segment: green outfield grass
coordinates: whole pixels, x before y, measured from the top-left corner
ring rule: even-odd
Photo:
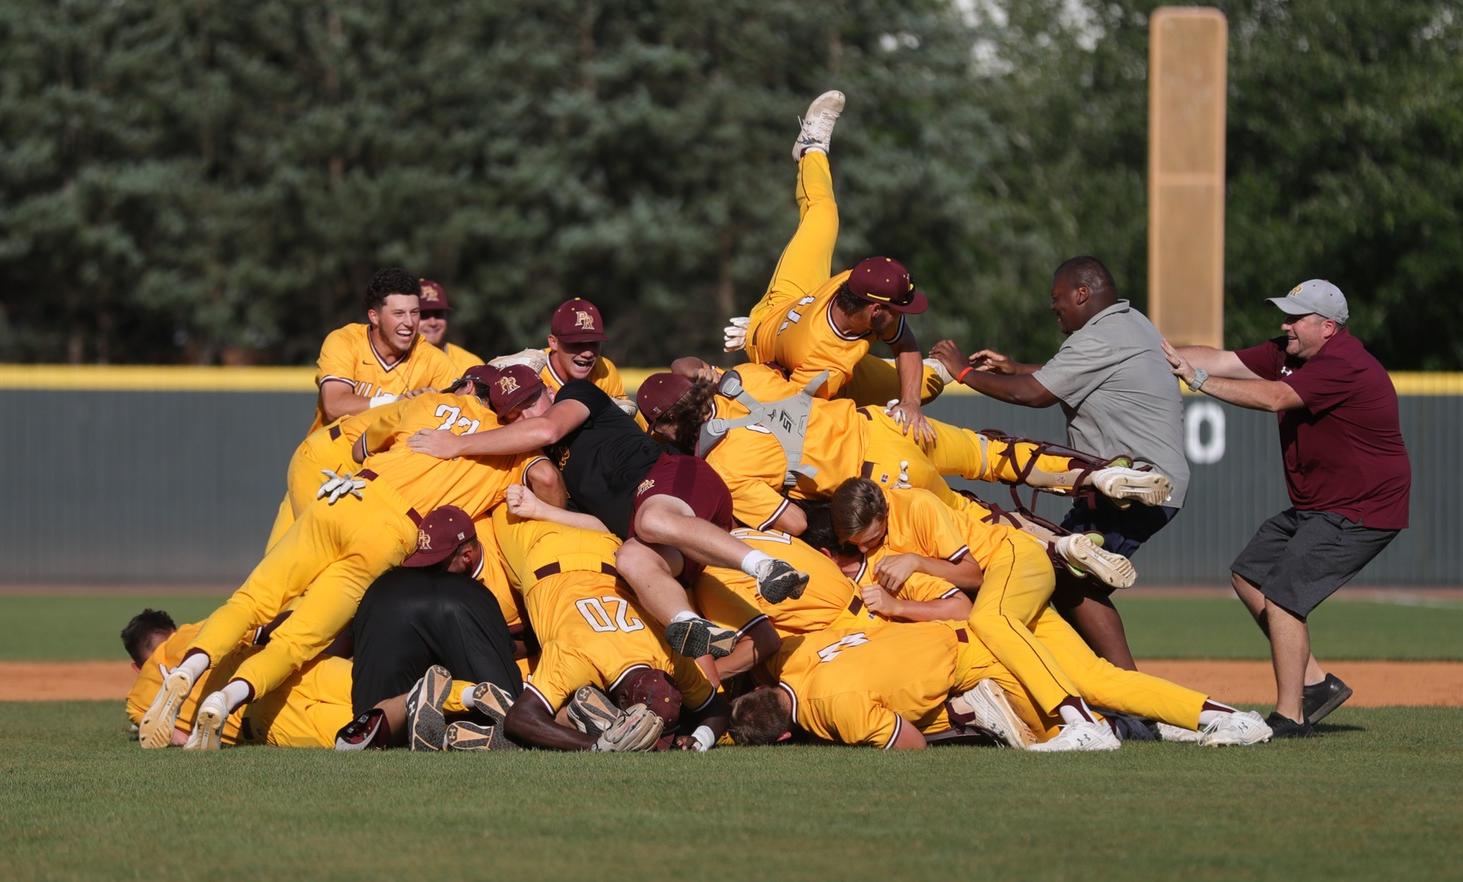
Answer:
[[[4,622],[5,639],[0,642],[0,660],[87,660],[123,657],[118,634],[129,617],[146,606],[167,609],[179,623],[202,619],[223,599],[218,597],[179,596],[0,597],[0,622]],[[1463,603],[1438,602],[1422,607],[1342,598],[1326,603],[1311,619],[1316,654],[1323,659],[1463,659]],[[1133,650],[1141,658],[1237,658],[1268,659],[1268,646],[1236,599],[1213,597],[1145,597],[1137,591],[1118,599]]]
[[[177,751],[143,752],[124,738],[120,705],[113,703],[0,704],[0,763],[6,785],[0,832],[4,879],[358,879],[390,876],[409,879],[949,879],[1454,879],[1463,854],[1457,783],[1463,776],[1463,711],[1448,709],[1340,710],[1317,740],[1218,750],[1167,744],[1131,744],[1115,754],[1043,756],[977,748],[944,748],[920,754],[890,755],[867,749],[793,747],[719,750],[707,755],[413,754],[402,751],[362,754],[246,748],[200,755]]]

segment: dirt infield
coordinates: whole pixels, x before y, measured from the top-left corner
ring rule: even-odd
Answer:
[[[1463,662],[1337,661],[1330,669],[1356,690],[1350,706],[1463,706]],[[119,700],[124,697],[136,674],[126,662],[0,662],[0,701]],[[1274,702],[1273,676],[1268,661],[1154,660],[1141,663],[1141,670],[1185,685],[1224,700],[1249,704]]]

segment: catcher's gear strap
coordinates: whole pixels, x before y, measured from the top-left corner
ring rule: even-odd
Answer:
[[[697,445],[697,455],[704,458],[725,436],[731,429],[743,427],[766,432],[774,436],[782,449],[785,460],[783,487],[788,488],[796,485],[798,474],[811,477],[817,474],[817,468],[801,460],[807,424],[815,394],[828,379],[828,372],[824,370],[795,395],[767,403],[759,402],[745,390],[739,374],[734,370],[727,370],[719,380],[717,394],[737,401],[749,410],[746,416],[730,419],[714,417],[702,425]]]
[[[991,440],[1003,442],[1006,446],[997,457],[1007,462],[1016,476],[1010,492],[1017,509],[1025,513],[1035,506],[1036,493],[1042,490],[1068,496],[1085,495],[1096,496],[1090,488],[1080,489],[1091,473],[1117,463],[1126,464],[1132,460],[1128,457],[1117,457],[1106,459],[1084,452],[1050,442],[1013,436],[997,429],[983,429],[978,433]],[[1056,487],[1043,487],[1027,484],[1041,455],[1067,457],[1071,462],[1069,470],[1078,472],[1070,488]],[[1033,487],[1032,504],[1029,508],[1021,502],[1016,485],[1025,484]],[[1018,446],[1022,444],[1029,444],[1034,447],[1023,463],[1018,457]]]
[[[1026,528],[1030,524],[1034,524],[1052,533],[1054,537],[1062,537],[1071,533],[1058,524],[1037,514],[1025,506],[1016,495],[1015,488],[1011,487],[1017,511],[1008,511],[995,504],[980,498],[968,490],[958,490],[960,494],[989,509],[989,513],[980,520],[985,523],[1007,525],[1032,535]],[[1068,562],[1057,552],[1055,538],[1043,543],[1050,559],[1056,564],[1066,566]]]

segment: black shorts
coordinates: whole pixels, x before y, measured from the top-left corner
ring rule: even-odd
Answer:
[[[1290,612],[1303,618],[1356,574],[1389,544],[1399,531],[1367,528],[1334,513],[1317,511],[1300,511],[1290,508],[1266,520],[1230,567],[1232,571],[1256,586],[1266,598]]]
[[[719,474],[700,457],[667,452],[651,468],[637,491],[631,515],[629,538],[635,538],[634,519],[641,505],[648,499],[658,495],[666,495],[680,499],[689,505],[695,517],[705,520],[729,532],[735,527],[731,497],[728,489]],[[706,566],[685,557],[682,571],[677,578],[684,587],[691,588]]]

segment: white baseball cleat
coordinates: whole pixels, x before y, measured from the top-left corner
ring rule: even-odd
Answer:
[[[983,679],[973,688],[951,700],[950,707],[953,712],[971,715],[975,725],[993,734],[1007,746],[1017,749],[1027,749],[1037,741],[1030,729],[1015,712],[1004,690],[993,679]]]
[[[166,676],[155,698],[141,719],[139,730],[139,742],[144,749],[165,748],[171,744],[173,732],[180,709],[193,687],[195,680],[182,668],[174,670]]]
[[[1204,728],[1199,743],[1204,746],[1246,746],[1269,741],[1273,733],[1270,727],[1257,712],[1229,712]]]
[[[1108,724],[1102,721],[1084,722],[1063,725],[1058,735],[1045,742],[1033,745],[1028,750],[1042,752],[1110,751],[1119,749],[1121,743]]]
[[[222,691],[212,693],[200,704],[191,734],[184,745],[184,750],[219,750],[221,746],[221,732],[229,713],[227,700]]]
[[[1203,736],[1199,731],[1192,730],[1162,722],[1157,722],[1157,729],[1160,741],[1175,743],[1200,743]]]
[[[1068,565],[1079,569],[1091,575],[1109,587],[1121,589],[1132,587],[1137,581],[1137,572],[1133,565],[1125,556],[1100,548],[1088,535],[1079,533],[1057,538],[1054,543],[1056,552]]]
[[[792,149],[792,157],[796,163],[808,150],[815,149],[827,153],[830,145],[832,130],[845,105],[845,96],[841,91],[830,90],[815,98],[808,107],[805,116],[800,119],[800,131]]]
[[[1168,500],[1172,490],[1172,482],[1167,476],[1159,472],[1123,467],[1109,467],[1092,472],[1091,483],[1104,495],[1115,500],[1133,500],[1149,506],[1157,506]]]

